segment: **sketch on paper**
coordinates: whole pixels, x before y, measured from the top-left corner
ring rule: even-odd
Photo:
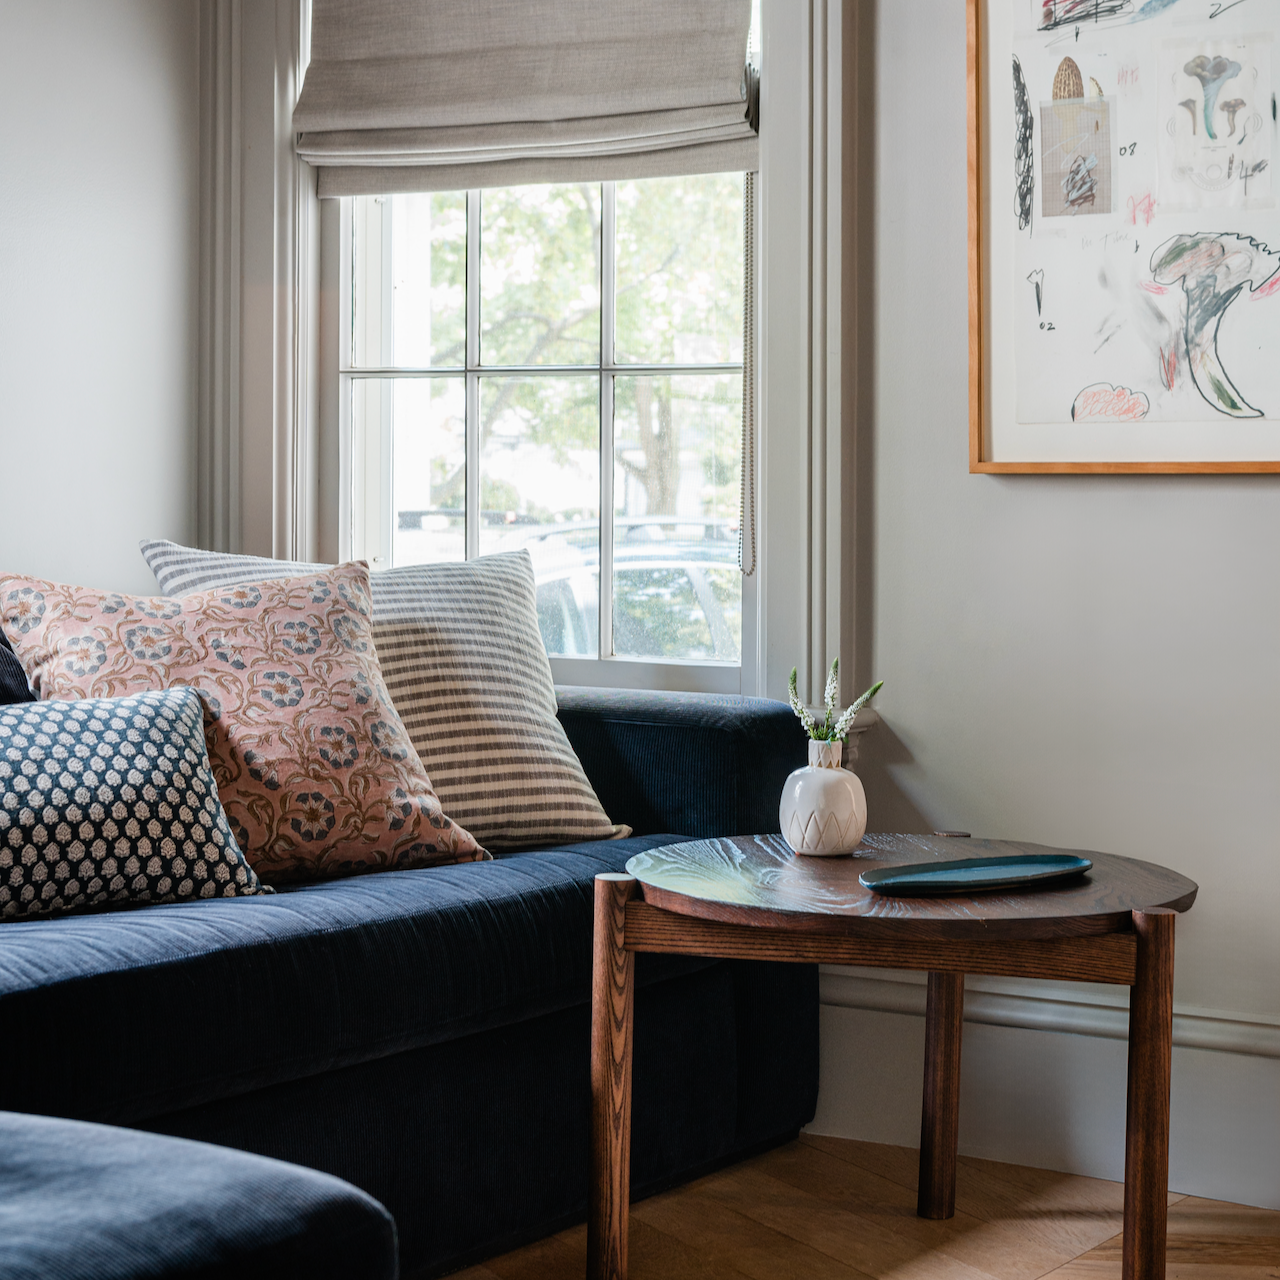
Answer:
[[[1140,439],[1149,451],[1162,434],[1185,443],[1198,432],[1234,430],[1233,424],[1275,423],[1275,457],[1280,458],[1280,211],[1272,175],[1280,156],[1280,126],[1273,103],[1272,36],[1280,25],[1280,0],[1221,6],[1209,0],[1008,0],[1014,13],[1009,131],[1013,171],[1005,170],[1013,207],[1005,205],[1013,353],[1016,426],[1061,428],[1062,437]]]
[[[1274,121],[1269,119],[1272,99],[1270,41],[1256,38],[1181,40],[1166,42],[1160,50],[1161,184],[1165,189],[1163,203],[1169,211],[1247,206],[1269,200]]]
[[[1041,315],[1043,311],[1044,270],[1034,270],[1027,275],[1027,281],[1033,285],[1034,290],[1037,315]]]
[[[1264,416],[1263,411],[1252,406],[1236,388],[1224,368],[1217,349],[1218,333],[1226,310],[1238,298],[1247,284],[1255,294],[1273,279],[1280,285],[1280,256],[1251,238],[1230,234],[1182,234],[1161,245],[1150,259],[1153,282],[1162,288],[1180,284],[1185,297],[1182,345],[1186,352],[1191,377],[1198,392],[1211,407],[1223,414],[1239,418]]]
[[[1039,31],[1052,31],[1089,24],[1095,26],[1111,23],[1137,22],[1157,17],[1177,4],[1177,0],[1127,0],[1042,0]]]
[[[1015,149],[1014,160],[1016,217],[1019,230],[1027,230],[1031,225],[1034,200],[1034,166],[1033,145],[1034,119],[1026,84],[1017,55],[1012,60],[1015,110]]]
[[[1052,100],[1041,105],[1042,216],[1046,218],[1085,214],[1112,214],[1110,103],[1102,95],[1085,96],[1081,71],[1071,56],[1062,59],[1054,79]]]
[[[1105,383],[1099,383],[1085,388],[1078,394],[1071,407],[1071,419],[1076,422],[1093,421],[1123,422],[1140,420],[1146,416],[1149,410],[1149,401],[1145,395],[1124,387],[1118,387]]]

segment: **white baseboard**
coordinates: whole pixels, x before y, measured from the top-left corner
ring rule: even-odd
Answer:
[[[965,1154],[1112,1179],[1123,1178],[1126,1074],[1127,994],[1126,989],[971,978],[966,982],[966,1023],[963,1053],[960,1147]],[[1176,1006],[1173,1069],[1170,1184],[1174,1191],[1280,1209],[1280,1020]],[[822,1025],[820,1097],[811,1132],[918,1146],[924,1031],[924,976],[826,967],[821,973]]]
[[[968,977],[965,992],[965,1020],[969,1022],[1122,1039],[1128,1036],[1128,988],[1097,985],[1036,983],[1011,979]],[[1175,1046],[1280,1058],[1280,1017],[1268,1017],[1175,1004],[1173,1037]],[[925,1008],[925,974],[896,972],[887,978],[882,971],[823,965],[820,971],[820,999],[823,1004],[923,1016]]]

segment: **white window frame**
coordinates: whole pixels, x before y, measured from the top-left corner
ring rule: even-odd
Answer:
[[[819,703],[829,659],[839,653],[845,700],[871,680],[869,629],[860,647],[855,620],[872,616],[876,564],[890,563],[868,535],[876,489],[867,442],[874,439],[874,396],[857,382],[861,353],[871,338],[865,300],[875,285],[855,249],[873,234],[879,194],[862,195],[858,175],[874,158],[874,140],[851,126],[866,108],[858,61],[875,51],[875,25],[837,0],[812,0],[804,5],[762,0],[761,164],[756,189],[758,331],[757,368],[756,574],[745,581],[740,692],[785,699],[790,669],[798,667],[802,699]],[[351,485],[349,395],[339,394],[342,317],[350,315],[350,265],[340,261],[351,239],[338,200],[320,199],[318,465],[315,521],[320,559],[350,558]],[[226,485],[202,467],[214,517],[231,522],[230,545],[271,555],[271,543],[239,528],[238,512],[271,511],[271,498],[239,480],[271,473],[270,454],[260,466],[260,440],[271,442],[247,407],[229,414],[231,464]],[[733,692],[714,682],[699,687],[687,668],[629,662],[557,659],[552,665],[560,682]],[[241,280],[245,312],[275,293],[242,262],[257,224],[246,224],[244,246],[236,233],[217,241]],[[202,355],[234,387],[239,352],[246,360],[262,346],[235,329],[236,343],[225,351],[214,339],[221,330],[206,326]],[[219,443],[202,432],[202,450],[215,455]],[[272,255],[253,239],[253,262]]]
[[[741,662],[736,664],[670,659],[641,660],[612,655],[612,616],[614,468],[613,396],[615,375],[742,374],[742,364],[618,363],[615,357],[615,183],[603,181],[601,209],[601,338],[599,363],[587,365],[496,366],[480,364],[479,272],[481,191],[467,191],[467,332],[465,365],[453,367],[352,366],[353,286],[352,253],[353,203],[350,197],[339,201],[338,340],[339,484],[339,557],[367,559],[373,569],[390,568],[392,543],[391,445],[389,420],[379,441],[367,441],[363,457],[355,458],[351,415],[352,383],[361,378],[466,377],[466,557],[479,555],[479,384],[481,376],[544,376],[595,374],[600,378],[600,602],[597,658],[550,656],[555,683],[737,694],[756,691],[759,618],[758,575],[742,576]],[[384,205],[384,225],[390,226],[390,204]]]

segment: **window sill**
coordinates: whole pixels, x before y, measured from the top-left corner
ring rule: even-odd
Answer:
[[[651,660],[571,658],[551,656],[550,660],[554,683],[599,687],[727,694],[740,694],[742,686],[742,670],[740,666],[722,663],[708,664],[670,660]]]

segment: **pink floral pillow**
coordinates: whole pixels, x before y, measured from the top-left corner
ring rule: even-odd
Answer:
[[[371,636],[368,570],[352,562],[319,574],[207,591],[177,599],[126,596],[25,578],[0,577],[0,620],[40,699],[120,697],[141,690],[190,685],[201,693],[205,709],[205,732],[218,792],[239,843],[261,878],[278,881],[479,860],[488,856],[469,833],[447,818],[387,693]]]

